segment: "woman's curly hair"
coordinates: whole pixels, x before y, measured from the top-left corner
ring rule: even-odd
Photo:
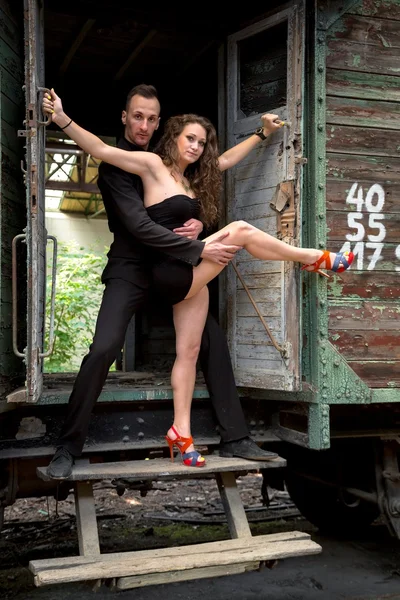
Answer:
[[[154,150],[162,159],[165,165],[179,170],[178,165],[179,159],[176,141],[187,124],[200,124],[206,130],[206,142],[203,153],[195,163],[188,165],[185,171],[185,176],[188,180],[192,189],[199,200],[201,205],[202,220],[207,227],[216,223],[219,215],[219,200],[222,182],[222,175],[218,165],[218,158],[219,154],[217,137],[215,129],[211,122],[206,118],[192,113],[170,117],[166,123],[163,135]]]

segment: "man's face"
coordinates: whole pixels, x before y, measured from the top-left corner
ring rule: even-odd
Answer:
[[[124,133],[127,140],[139,146],[144,150],[147,150],[150,141],[153,135],[154,131],[158,129],[160,118],[160,104],[156,98],[148,99],[136,94],[131,100],[128,109],[122,112],[122,122],[125,127]]]

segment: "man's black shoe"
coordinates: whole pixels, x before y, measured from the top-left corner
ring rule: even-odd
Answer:
[[[62,446],[58,448],[47,469],[47,473],[50,478],[55,479],[62,480],[67,479],[70,477],[75,460],[73,455],[64,447]]]
[[[219,453],[220,457],[231,457],[235,456],[251,460],[257,460],[261,461],[274,459],[278,458],[278,454],[261,449],[251,438],[247,437],[242,439],[234,441],[221,443]]]

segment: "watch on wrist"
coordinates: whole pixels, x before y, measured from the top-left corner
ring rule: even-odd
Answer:
[[[255,135],[259,136],[261,140],[264,140],[268,137],[264,134],[263,127],[258,127],[254,132]]]

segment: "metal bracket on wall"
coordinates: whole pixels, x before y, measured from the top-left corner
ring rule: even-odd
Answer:
[[[318,14],[317,25],[317,29],[327,30],[346,12],[355,4],[359,3],[359,0],[316,0]]]

